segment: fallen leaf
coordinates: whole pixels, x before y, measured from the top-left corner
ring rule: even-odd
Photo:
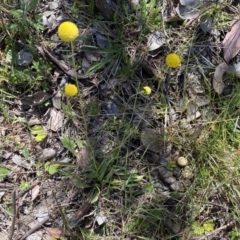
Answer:
[[[23,160],[20,155],[14,154],[12,157],[13,164],[14,163],[17,165],[22,167],[26,169],[30,169],[32,167],[32,163],[27,162],[25,159]]]
[[[193,102],[189,102],[187,106],[187,112],[188,116],[195,115],[198,110],[198,108],[197,104],[196,104]]]
[[[101,48],[108,48],[110,44],[108,38],[103,35],[99,33],[96,33],[96,39],[97,45]]]
[[[200,11],[197,8],[199,7],[199,3],[194,0],[190,0],[186,1],[181,1],[183,2],[182,5],[178,5],[176,8],[176,11],[179,17],[183,19],[190,19],[188,20],[194,19],[200,15]]]
[[[38,231],[34,233],[33,233],[26,238],[26,240],[41,240],[43,235],[43,232],[42,231]]]
[[[196,95],[194,101],[195,104],[199,107],[205,106],[205,105],[209,104],[211,100],[210,99],[207,95]]]
[[[141,135],[141,141],[144,147],[156,153],[160,152],[163,146],[163,141],[159,135],[155,130],[149,128],[145,128],[147,129],[144,129]]]
[[[219,94],[221,94],[222,93],[225,86],[225,84],[223,82],[223,77],[224,73],[228,71],[229,70],[229,66],[224,62],[220,64],[216,67],[214,74],[213,83],[213,87],[215,91]]]
[[[240,20],[237,20],[233,22],[231,30],[227,33],[222,43],[223,50],[223,54],[224,58],[227,63],[234,57],[239,53],[240,49]]]
[[[52,101],[53,106],[57,109],[61,109],[61,92],[58,92],[53,96]]]
[[[0,239],[3,240],[8,240],[9,238],[8,233],[6,232],[1,232],[0,235]]]
[[[33,187],[31,191],[31,197],[32,201],[34,201],[38,195],[40,190],[40,187],[41,186],[37,185]]]
[[[54,108],[50,108],[47,113],[47,114],[49,118],[47,122],[47,128],[55,132],[56,132],[61,128],[63,124],[64,116],[62,112],[60,111],[58,111]]]
[[[0,180],[3,180],[10,172],[7,168],[3,167],[1,167],[0,170]]]
[[[63,231],[59,228],[52,228],[48,229],[48,233],[52,236],[51,237],[58,239],[62,237],[63,235]]]
[[[90,161],[90,156],[89,156],[90,154],[85,146],[83,146],[79,152],[78,152],[76,156],[77,158],[77,165],[82,168],[84,168],[89,165]]]
[[[213,28],[213,18],[207,14],[200,17],[200,27],[204,33],[205,33],[209,32],[210,34]]]
[[[20,105],[29,106],[35,106],[39,105],[43,103],[52,97],[51,95],[45,92],[41,91],[40,91],[36,93],[35,93],[32,95],[31,95],[24,97],[20,98],[19,101]]]
[[[147,46],[149,49],[149,51],[153,51],[161,47],[166,41],[166,39],[164,33],[158,30],[152,33],[148,36],[148,41]]]

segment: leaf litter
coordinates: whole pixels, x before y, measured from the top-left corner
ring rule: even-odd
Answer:
[[[117,45],[120,61],[111,57],[112,44],[119,41],[117,33],[109,22],[117,16],[124,21],[124,11],[111,1],[102,1],[96,2],[97,16],[105,18],[104,25],[99,20],[90,32],[93,39],[83,46],[84,38],[89,33],[87,28],[81,29],[82,35],[75,43],[75,54],[77,62],[77,76],[84,98],[84,102],[78,102],[77,98],[67,99],[61,92],[65,83],[75,81],[75,70],[68,53],[69,45],[53,41],[59,39],[54,32],[60,22],[65,18],[58,2],[50,2],[40,9],[44,14],[42,21],[46,29],[46,38],[54,42],[47,47],[45,43],[37,46],[39,53],[53,64],[52,68],[59,74],[41,82],[49,84],[47,92],[45,84],[38,89],[30,90],[15,102],[21,106],[21,113],[17,116],[26,116],[25,120],[18,119],[23,124],[24,134],[9,135],[9,126],[2,127],[0,136],[9,139],[4,141],[4,152],[7,157],[3,157],[2,180],[18,186],[20,182],[28,187],[18,194],[19,207],[19,219],[29,215],[28,223],[23,222],[15,236],[17,240],[19,232],[28,239],[46,239],[51,236],[57,238],[64,236],[74,240],[73,231],[65,230],[65,219],[75,231],[79,223],[82,228],[96,232],[110,222],[123,222],[119,216],[112,216],[106,208],[112,199],[104,198],[105,183],[112,186],[110,194],[114,195],[114,209],[121,202],[118,198],[125,188],[125,193],[131,192],[135,202],[131,204],[126,203],[129,209],[133,209],[141,203],[147,210],[142,215],[147,219],[150,212],[157,220],[150,218],[146,221],[157,225],[162,224],[175,234],[179,234],[184,231],[184,218],[175,217],[179,202],[184,201],[184,194],[190,186],[195,175],[194,169],[183,165],[183,170],[176,164],[178,158],[187,146],[187,139],[203,122],[206,108],[211,104],[210,92],[206,85],[206,75],[210,80],[212,72],[209,67],[219,64],[204,48],[203,52],[197,48],[189,57],[187,48],[181,53],[181,57],[188,62],[188,69],[181,68],[176,71],[159,72],[159,66],[164,66],[164,56],[171,42],[177,43],[175,39],[179,38],[179,45],[187,39],[182,40],[179,34],[182,22],[177,24],[172,33],[165,34],[169,26],[164,22],[165,29],[158,28],[150,31],[143,38],[140,50],[128,41]],[[176,8],[176,15],[185,20],[197,19],[204,9],[201,1],[183,1]],[[233,26],[223,42],[224,59],[228,62],[236,55],[238,29]],[[205,34],[203,38],[209,38],[209,42],[213,47],[219,35],[212,35],[213,18],[203,14],[200,19],[200,28]],[[138,194],[144,189],[156,189],[163,199],[160,207],[164,209],[160,218],[155,209],[149,208],[150,203],[159,207],[150,193]],[[213,88],[218,94],[222,94],[225,86],[222,80],[225,71],[214,73]],[[133,72],[128,78],[117,74],[128,65],[120,63],[127,56],[121,53],[125,48],[130,56],[132,64],[128,70]],[[79,104],[83,104],[87,112],[87,123],[90,127],[88,136],[84,130],[84,122],[81,116]],[[28,54],[20,54],[21,67],[31,66],[33,58]],[[142,96],[141,87],[149,84],[154,95]],[[146,163],[145,153],[155,157],[153,168]],[[10,229],[10,217],[1,213],[8,220],[0,225],[0,229]],[[149,175],[155,180],[143,188],[139,187],[145,184]],[[4,197],[10,197],[5,191],[2,198],[4,208],[9,204]],[[171,142],[171,137],[179,134],[180,143]],[[93,66],[106,61],[106,65],[98,65],[95,72],[90,72]],[[93,151],[88,148],[86,135],[92,142]],[[206,220],[203,225],[207,229],[213,230],[215,225],[208,226]],[[208,208],[202,215],[208,213],[219,216]],[[134,1],[134,8],[139,9],[140,1]],[[144,18],[145,13],[138,10],[139,18]],[[71,9],[65,6],[64,11],[71,15]],[[30,150],[26,153],[18,151],[24,147]],[[190,164],[195,155],[189,151]],[[157,77],[164,84],[159,88]],[[61,209],[67,210],[63,219]],[[130,29],[133,35],[141,32]],[[49,227],[47,231],[42,227],[42,223]],[[227,46],[236,50],[227,52]],[[94,151],[97,161],[92,161]],[[82,19],[77,23],[83,28]],[[173,45],[171,51],[179,51]],[[39,183],[34,183],[33,179],[39,179]],[[96,212],[99,206],[103,212]],[[162,216],[169,216],[162,222]],[[119,232],[123,226],[116,226]],[[140,222],[144,221],[139,213]],[[141,169],[150,169],[146,173]],[[200,128],[198,136],[202,137]],[[126,30],[124,35],[130,36]],[[184,98],[189,99],[182,104]],[[140,67],[143,62],[146,67]],[[24,124],[30,124],[26,129]],[[171,35],[170,41],[166,36]],[[206,62],[211,63],[207,68]],[[183,81],[180,85],[181,74]],[[14,144],[11,143],[14,135]],[[91,196],[91,201],[86,197]],[[143,49],[147,50],[145,55]],[[13,123],[11,127],[16,128]],[[175,131],[179,128],[179,133]]]

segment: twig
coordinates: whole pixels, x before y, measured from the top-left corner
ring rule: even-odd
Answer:
[[[42,53],[42,50],[50,61],[54,63],[63,73],[72,78],[75,79],[75,74],[73,70],[68,67],[64,61],[60,61],[52,54],[48,51],[46,47],[42,46],[37,46],[38,50]],[[88,76],[84,76],[84,75],[77,74],[77,78],[78,80],[82,80],[85,79],[85,80],[89,78]]]
[[[70,222],[71,227],[73,227],[77,225],[82,219],[84,215],[88,210],[90,208],[91,204],[90,198],[87,198],[80,207],[78,211],[75,215],[74,219],[71,219]]]
[[[11,240],[13,236],[15,227],[16,217],[16,190],[14,190],[12,196],[12,203],[13,215],[11,227],[10,226],[9,240]]]
[[[22,236],[19,240],[23,240],[25,239],[34,232],[38,229],[49,220],[49,216],[47,217],[40,222],[38,223],[32,228]]]

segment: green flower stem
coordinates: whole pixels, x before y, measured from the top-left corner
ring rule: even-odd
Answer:
[[[74,54],[74,46],[72,41],[71,43],[71,48],[72,58],[74,70],[75,80],[78,90],[79,97],[80,109],[84,124],[84,129],[86,136],[87,144],[91,151],[93,153],[90,142],[88,136],[88,129],[86,117],[84,111],[82,95],[80,90],[80,86],[78,80],[77,74],[76,65]]]

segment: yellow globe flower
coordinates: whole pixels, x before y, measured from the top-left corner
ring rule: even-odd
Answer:
[[[73,23],[69,21],[64,21],[66,22],[61,23],[58,28],[58,34],[60,39],[65,42],[71,42],[75,40],[79,35],[79,30],[76,24]]]
[[[181,59],[179,55],[175,53],[170,53],[172,54],[168,54],[166,58],[166,63],[168,67],[175,68],[179,67],[181,63]]]
[[[151,93],[151,88],[148,86],[144,86],[143,89],[144,93],[148,95],[152,94]]]
[[[78,91],[78,89],[76,85],[72,84],[66,84],[64,88],[64,93],[68,96],[72,97],[76,95],[77,95]]]

